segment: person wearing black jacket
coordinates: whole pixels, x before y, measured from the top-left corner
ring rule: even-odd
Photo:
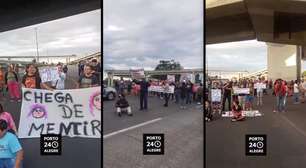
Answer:
[[[231,93],[232,87],[232,83],[231,81],[227,83],[226,83],[224,87],[223,86],[224,91],[223,96],[222,107],[222,111],[225,111],[225,103],[227,99],[228,101],[228,109],[230,112],[231,108]]]
[[[185,100],[187,96],[188,92],[187,87],[185,80],[181,83],[180,90],[180,94],[181,104],[181,108],[185,109],[186,108],[185,103],[186,103]]]
[[[135,80],[133,81],[137,84],[140,85],[140,109],[138,110],[147,110],[148,108],[147,102],[148,98],[148,88],[150,87],[150,83],[145,80],[147,79],[143,78],[140,82]]]
[[[123,111],[127,111],[128,115],[131,116],[132,116],[132,113],[131,108],[127,100],[126,100],[124,95],[119,94],[118,96],[119,100],[118,99],[115,105],[118,116],[121,117],[121,112]]]

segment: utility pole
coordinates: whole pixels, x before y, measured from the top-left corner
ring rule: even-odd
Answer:
[[[35,27],[35,33],[36,41],[37,55],[37,63],[39,63],[39,55],[38,46],[37,33],[37,27]]]

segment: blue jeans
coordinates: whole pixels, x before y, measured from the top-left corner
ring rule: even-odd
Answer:
[[[299,101],[299,93],[294,93],[293,96],[294,103],[298,103]]]
[[[284,104],[285,106],[284,101],[284,96],[276,96],[277,102],[277,109],[279,112],[284,110]]]
[[[186,104],[191,104],[192,102],[192,95],[194,94],[189,92],[187,93]]]
[[[15,163],[15,159],[11,158],[1,158],[0,161],[0,168],[14,168]]]

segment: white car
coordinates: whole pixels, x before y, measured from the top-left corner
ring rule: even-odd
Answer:
[[[114,100],[116,97],[117,92],[114,88],[110,87],[105,87],[107,86],[103,85],[103,98],[106,98],[108,100]]]

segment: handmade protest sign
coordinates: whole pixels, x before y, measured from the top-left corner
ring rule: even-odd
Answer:
[[[249,94],[250,93],[250,89],[248,88],[233,88],[234,94],[237,94],[235,95],[240,94]]]
[[[21,113],[18,132],[18,138],[31,138],[40,137],[40,134],[61,134],[62,136],[94,138],[101,138],[101,91],[100,87],[89,88],[68,90],[56,90],[52,91],[37,89],[22,88],[22,97],[23,95]]]
[[[167,80],[171,82],[175,82],[175,75],[167,75]]]
[[[182,80],[188,81],[189,80],[194,83],[195,79],[194,75],[192,74],[186,73],[182,73],[180,79],[180,81],[184,81]]]
[[[44,82],[55,81],[59,79],[59,75],[58,72],[57,67],[49,67],[47,68],[43,68],[39,70],[39,72],[42,82]]]
[[[134,70],[130,70],[131,75],[132,79],[140,79],[145,78],[144,69],[136,69]]]
[[[214,102],[221,102],[221,89],[211,89],[211,101]]]
[[[255,89],[266,89],[266,84],[264,83],[255,83],[254,86]]]
[[[168,90],[163,86],[150,86],[148,89],[148,91],[157,92],[172,93],[174,93],[174,86],[170,86],[169,85]]]
[[[242,116],[249,117],[257,117],[262,116],[264,115],[257,110],[252,110],[254,111],[242,111]],[[227,111],[223,113],[222,116],[223,117],[233,117],[233,112],[231,111]]]

